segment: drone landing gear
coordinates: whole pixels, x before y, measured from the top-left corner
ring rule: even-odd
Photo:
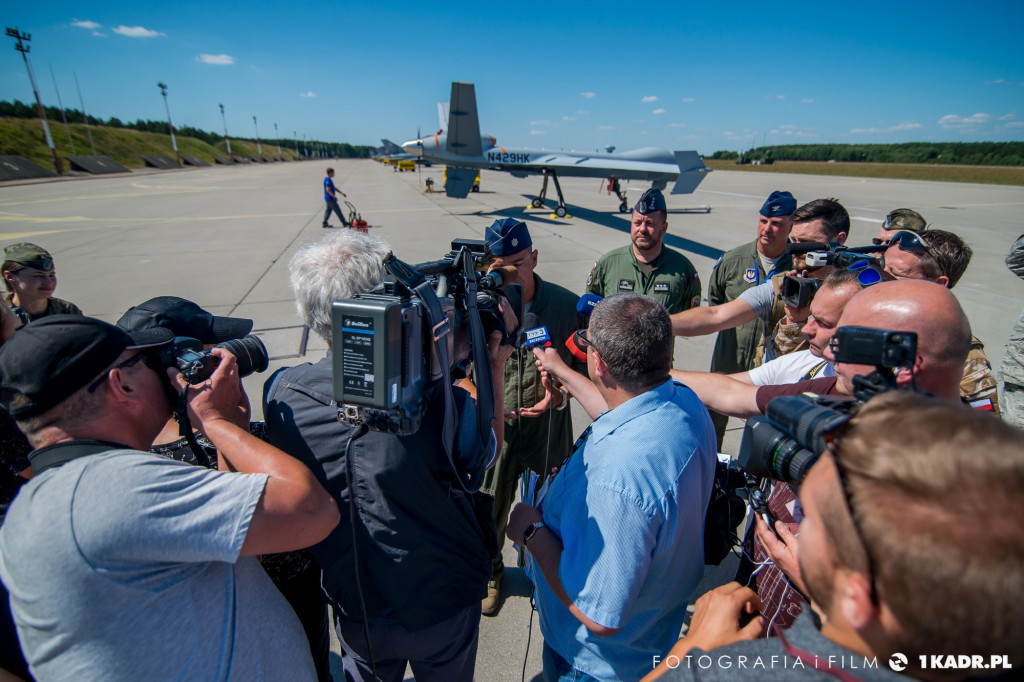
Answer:
[[[553,213],[559,218],[563,218],[567,216],[567,210],[565,204],[564,199],[556,173],[552,170],[545,169],[543,172],[543,181],[541,190],[538,196],[531,201],[532,208],[539,208],[543,207],[546,196],[549,175],[553,179],[558,198],[558,203]]]

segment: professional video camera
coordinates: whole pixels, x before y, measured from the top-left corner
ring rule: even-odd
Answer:
[[[167,368],[176,367],[190,385],[198,384],[208,379],[219,364],[219,358],[213,355],[209,349],[204,350],[203,345],[198,339],[187,337],[175,337],[170,344],[162,347],[159,352],[161,364]],[[266,347],[260,339],[252,334],[240,339],[234,339],[217,344],[214,348],[224,348],[236,357],[239,375],[244,378],[255,372],[263,372],[269,367],[269,358]]]
[[[493,387],[487,350],[487,337],[495,330],[501,331],[504,343],[515,344],[520,334],[523,307],[521,285],[514,283],[516,269],[509,267],[483,273],[492,258],[485,241],[456,238],[451,244],[451,251],[440,260],[410,266],[389,254],[384,263],[390,276],[373,292],[334,302],[332,313],[333,349],[333,394],[339,410],[339,419],[352,426],[365,425],[371,429],[407,436],[418,430],[434,390],[445,387],[472,360],[477,383],[478,415],[482,424],[485,416],[488,430],[493,412]],[[506,311],[513,313],[515,322],[506,316]]]
[[[808,306],[824,280],[818,278],[793,275],[785,275],[780,288],[780,298],[788,305],[793,308],[802,308]]]
[[[854,400],[807,395],[777,397],[769,403],[764,417],[757,417],[747,420],[737,460],[740,466],[753,477],[774,479],[798,485],[826,446],[826,437],[835,432],[852,417],[863,403],[878,393],[898,388],[892,368],[912,367],[916,359],[917,335],[913,333],[848,326],[838,329],[831,345],[837,363],[875,365],[876,371],[865,377],[854,377]]]
[[[868,261],[869,265],[881,267],[881,259],[873,254],[884,250],[888,247],[884,245],[872,245],[860,247],[850,247],[834,242],[825,243],[813,242],[788,243],[786,251],[791,254],[806,254],[805,261],[807,268],[815,268],[830,265],[838,267],[848,267],[858,261],[864,260]]]

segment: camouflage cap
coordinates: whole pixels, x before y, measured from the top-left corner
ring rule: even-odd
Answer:
[[[882,228],[886,230],[904,230],[917,233],[926,231],[927,227],[925,219],[918,213],[912,209],[904,208],[899,208],[889,213],[885,218],[882,224]]]
[[[43,248],[31,243],[17,243],[8,245],[5,249],[4,254],[4,260],[18,263],[24,266],[44,270],[49,270],[53,269],[53,260],[51,255]]]

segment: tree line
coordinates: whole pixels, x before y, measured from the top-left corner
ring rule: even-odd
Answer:
[[[116,117],[111,117],[105,120],[90,115],[86,116],[81,111],[71,108],[65,108],[63,113],[68,123],[131,129],[146,132],[164,134],[168,132],[168,122],[138,119],[133,122],[123,121]],[[375,150],[370,146],[312,140],[307,144],[320,146],[330,158],[370,158]],[[38,118],[38,112],[36,106],[16,100],[12,102],[0,99],[0,117],[19,118]],[[213,146],[225,139],[222,134],[208,132],[188,125],[175,127],[175,135],[195,138]],[[297,141],[290,138],[260,138],[260,143],[268,145],[278,145],[294,149]],[[62,121],[60,108],[49,106],[45,106],[46,118],[52,123]],[[257,139],[237,136],[233,138],[255,143]],[[303,150],[304,141],[298,141],[300,154]]]
[[[896,144],[815,144],[768,146],[754,148],[740,154],[734,151],[717,151],[710,157],[716,159],[747,161],[754,159],[766,159],[794,161],[943,164],[967,165],[1024,166],[1024,142],[912,142]]]

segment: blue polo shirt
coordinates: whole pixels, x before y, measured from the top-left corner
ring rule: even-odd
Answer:
[[[703,529],[715,468],[716,439],[708,412],[690,388],[669,381],[603,414],[592,425],[592,432],[551,483],[542,501],[543,523],[561,538],[564,547],[559,566],[560,581],[572,602],[593,621],[621,631],[610,637],[596,637],[559,601],[532,560],[526,568],[536,587],[535,595],[545,642],[576,668],[600,680],[637,680],[652,670],[652,655],[665,655],[678,638],[689,598],[704,574]]]
[[[324,180],[323,184],[324,188],[324,199],[328,202],[337,200],[330,195],[332,194],[327,190],[329,189],[335,192],[337,191],[335,186],[331,177],[327,176]]]

